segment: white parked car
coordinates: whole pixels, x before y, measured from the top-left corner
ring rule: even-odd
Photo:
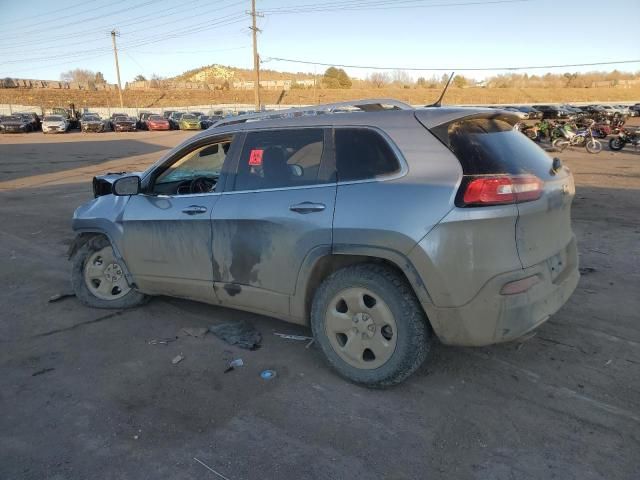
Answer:
[[[45,116],[42,122],[42,130],[44,134],[51,133],[66,133],[69,128],[69,124],[68,120],[63,117],[59,115],[49,115]]]

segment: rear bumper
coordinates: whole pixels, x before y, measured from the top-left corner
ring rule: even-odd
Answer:
[[[433,305],[424,305],[434,330],[442,342],[449,345],[472,346],[482,346],[514,340],[531,331],[543,323],[563,306],[574,291],[579,281],[579,275],[576,243],[574,238],[566,248],[557,255],[531,267],[501,274],[489,280],[472,300],[460,307],[437,307]],[[525,292],[513,295],[504,295],[499,292],[506,283],[536,275],[541,281]],[[563,269],[558,273],[557,258],[562,258]]]

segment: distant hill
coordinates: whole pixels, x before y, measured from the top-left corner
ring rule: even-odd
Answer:
[[[187,71],[169,80],[184,82],[223,83],[226,81],[230,82],[237,81],[252,81],[254,78],[254,73],[252,69],[243,69],[215,64],[212,64]],[[286,72],[282,72],[266,69],[260,71],[261,80],[298,80],[313,79],[313,74],[301,72],[294,73]]]

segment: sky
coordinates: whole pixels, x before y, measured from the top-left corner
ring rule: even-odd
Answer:
[[[281,58],[338,65],[375,66],[391,70],[413,68],[454,69],[468,77],[479,79],[506,71],[485,71],[491,67],[541,66],[632,60],[640,60],[637,20],[640,16],[640,0],[617,0],[605,9],[606,0],[583,0],[579,2],[550,0],[256,0],[258,11],[264,14],[258,18],[258,46],[263,68],[292,72],[302,71],[321,74],[327,67],[272,59]],[[116,77],[110,31],[116,29],[122,84],[138,75],[170,77],[203,65],[216,64],[252,69],[250,0],[31,0],[27,2],[0,0],[0,77],[58,80],[63,71],[79,68],[102,72],[109,83],[116,83]],[[595,66],[526,70],[529,74],[619,70],[640,72],[640,61],[635,63]],[[373,69],[344,68],[352,77],[365,78]],[[442,76],[442,70],[408,71],[414,77]],[[623,13],[614,20],[607,16],[614,11]],[[461,71],[474,67],[479,71]]]

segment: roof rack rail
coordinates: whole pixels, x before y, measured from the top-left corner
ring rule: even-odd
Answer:
[[[304,116],[309,116],[334,113],[342,113],[352,111],[372,112],[388,110],[411,110],[415,109],[409,104],[392,99],[380,98],[324,104],[278,110],[265,111],[256,113],[251,113],[220,119],[209,128],[214,128],[242,123],[273,119],[292,118]]]

